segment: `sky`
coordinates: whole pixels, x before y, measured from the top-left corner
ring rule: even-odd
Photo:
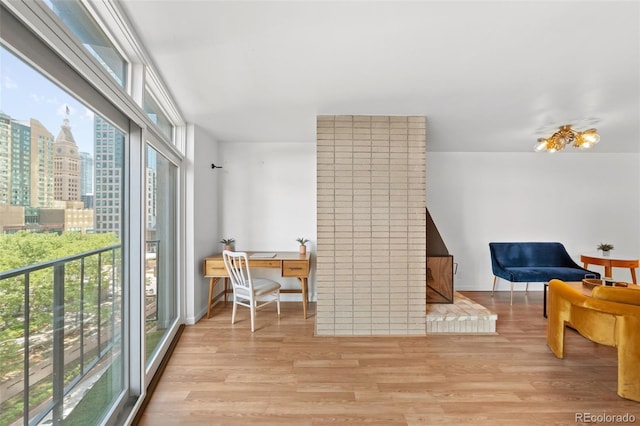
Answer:
[[[69,109],[69,119],[72,133],[80,151],[93,153],[93,123],[94,113],[79,101],[18,58],[4,47],[0,46],[0,111],[18,121],[27,121],[32,118],[39,120],[56,139],[66,116],[67,105]]]

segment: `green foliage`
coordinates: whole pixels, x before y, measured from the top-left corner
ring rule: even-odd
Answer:
[[[296,240],[299,244],[303,246],[306,245],[307,242],[309,242],[309,240],[303,237],[299,237],[301,238],[297,238]]]
[[[614,248],[615,247],[611,244],[605,243],[600,243],[597,247],[598,250],[607,251],[613,250]]]
[[[67,232],[60,235],[55,233],[39,233],[20,232],[9,235],[0,235],[0,271],[6,271],[68,256],[69,256],[120,243],[117,237],[114,233],[96,234],[84,234],[77,232]]]
[[[31,338],[49,334],[53,326],[53,316],[54,268],[51,266],[28,273],[28,290],[26,294],[27,278],[24,274],[17,277],[0,280],[0,360],[0,378],[15,377],[23,368],[24,328],[27,311]],[[85,234],[70,232],[59,235],[54,233],[34,233],[21,232],[10,235],[0,235],[0,271],[4,272],[119,244],[116,234]],[[116,254],[115,265],[110,252],[99,260],[98,254],[84,258],[84,269],[81,260],[68,261],[64,267],[64,287],[65,317],[81,311],[81,300],[84,300],[84,317],[90,321],[96,318],[100,301],[104,301],[109,294],[114,271],[120,270],[120,254]],[[49,348],[50,342],[31,341],[29,349],[31,353],[45,353]],[[111,315],[110,311],[102,313],[104,319]],[[114,277],[118,282],[120,277]]]

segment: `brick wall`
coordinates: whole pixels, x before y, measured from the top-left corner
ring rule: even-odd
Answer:
[[[425,116],[317,116],[317,283],[318,293],[316,333],[320,335],[404,335],[425,333],[425,303],[426,239]]]

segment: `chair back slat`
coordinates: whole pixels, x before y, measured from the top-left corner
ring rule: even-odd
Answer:
[[[223,260],[231,281],[234,288],[242,288],[246,290],[250,290],[252,286],[252,282],[251,278],[250,269],[248,266],[248,255],[244,252],[235,252],[224,250],[223,253]]]

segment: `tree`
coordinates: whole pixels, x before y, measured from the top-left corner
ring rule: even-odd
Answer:
[[[5,272],[120,244],[116,234],[83,234],[76,232],[68,232],[63,234],[18,232],[10,235],[0,235],[0,272]],[[0,357],[3,361],[0,365],[0,380],[22,369],[22,354],[20,350],[23,346],[26,305],[26,275],[0,280]],[[94,315],[99,308],[102,295],[98,294],[98,276],[106,271],[115,270],[119,262],[119,256],[114,262],[111,256],[104,256],[99,266],[99,254],[65,263],[64,273],[65,318],[72,317],[82,309],[86,316]],[[29,284],[28,300],[29,316],[28,320],[30,337],[51,331],[53,324],[53,280],[54,266],[49,266],[42,269],[30,272],[28,276]],[[109,276],[103,281],[108,282]],[[81,305],[81,291],[83,296]]]

